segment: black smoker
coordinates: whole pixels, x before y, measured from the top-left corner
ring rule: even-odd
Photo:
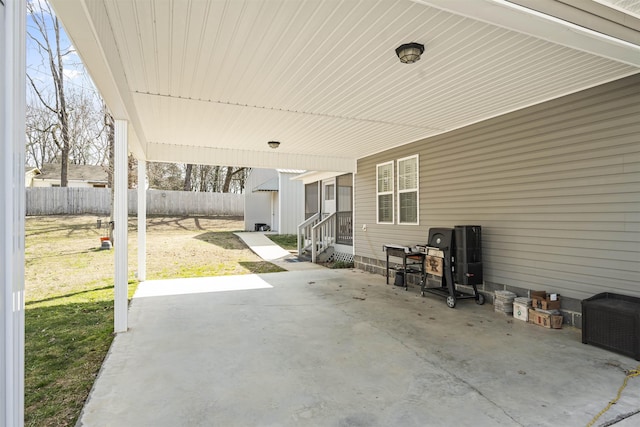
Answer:
[[[481,226],[463,225],[452,228],[430,228],[426,252],[427,274],[421,285],[421,295],[424,296],[426,292],[432,293],[446,298],[447,305],[451,308],[455,307],[457,299],[474,299],[478,305],[484,304],[484,296],[477,291],[477,285],[483,283],[481,251]],[[456,289],[456,283],[460,285],[471,286],[474,293],[466,293]],[[432,287],[426,286],[439,278],[440,286]]]

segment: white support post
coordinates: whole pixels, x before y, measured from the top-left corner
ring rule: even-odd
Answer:
[[[146,281],[146,161],[139,159],[138,162],[138,190],[137,197],[138,201],[137,205],[138,229],[138,281]]]
[[[4,0],[0,5],[0,384],[0,427],[22,427],[24,422],[24,269],[25,231],[24,227],[25,205],[25,94],[26,58],[25,54],[26,26],[26,2],[22,0]]]
[[[127,316],[128,308],[128,212],[127,199],[128,177],[128,166],[127,157],[128,153],[127,132],[127,120],[115,120],[114,181],[114,228],[115,272],[114,313],[114,331],[117,333],[126,331],[128,326]]]

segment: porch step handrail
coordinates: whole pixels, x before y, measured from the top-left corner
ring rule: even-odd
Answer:
[[[316,264],[317,255],[325,250],[335,242],[336,230],[336,214],[335,212],[323,218],[323,219],[312,227],[311,239],[312,255],[312,262]]]
[[[313,226],[317,224],[320,220],[320,213],[316,213],[300,224],[298,226],[297,244],[298,252],[298,256],[302,256],[303,252],[307,245],[311,243],[312,239],[312,232]]]

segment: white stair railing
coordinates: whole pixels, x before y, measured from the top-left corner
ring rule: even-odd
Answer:
[[[298,225],[297,245],[298,251],[298,256],[302,256],[304,250],[311,245],[312,240],[312,236],[313,226],[317,224],[320,220],[320,214],[316,213],[302,223]]]
[[[336,213],[332,213],[312,227],[311,241],[312,253],[312,262],[316,263],[317,255],[322,252],[335,243],[336,229]]]

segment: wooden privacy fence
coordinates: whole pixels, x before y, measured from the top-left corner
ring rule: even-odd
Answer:
[[[243,194],[227,193],[212,193],[154,190],[147,190],[147,214],[152,215],[183,216],[195,215],[210,216],[244,216],[244,198]],[[40,188],[26,188],[26,215],[72,215],[87,214],[110,215],[111,189],[99,188],[52,187]],[[137,190],[128,190],[128,214],[133,215],[137,214]]]

